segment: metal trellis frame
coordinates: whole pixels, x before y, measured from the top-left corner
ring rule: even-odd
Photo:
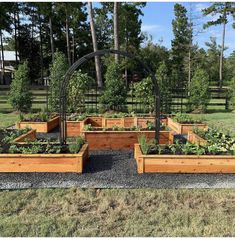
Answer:
[[[67,71],[61,84],[60,89],[60,141],[61,145],[66,144],[67,135],[66,126],[66,122],[67,100],[67,87],[71,77],[76,69],[80,66],[85,63],[92,58],[96,56],[102,56],[108,54],[116,54],[129,58],[136,60],[142,66],[145,73],[149,74],[152,80],[154,88],[155,100],[155,106],[154,104],[155,110],[155,138],[157,143],[159,143],[160,129],[160,92],[156,77],[155,76],[150,69],[145,63],[145,62],[138,57],[126,52],[110,49],[106,49],[104,50],[99,50],[88,54],[82,57],[75,62]]]

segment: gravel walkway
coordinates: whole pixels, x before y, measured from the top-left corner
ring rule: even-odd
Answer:
[[[38,188],[59,188],[71,187],[90,188],[165,188],[235,188],[235,175],[223,174],[145,174],[137,174],[136,170],[136,166],[132,151],[97,151],[95,152],[91,152],[91,157],[86,166],[85,172],[83,174],[69,173],[0,173],[0,189]]]

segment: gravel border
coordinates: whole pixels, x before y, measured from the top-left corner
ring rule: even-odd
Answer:
[[[165,174],[161,173],[157,174],[139,174],[137,173],[135,161],[133,155],[133,151],[91,151],[91,157],[87,164],[83,174],[71,173],[0,173],[0,189],[13,189],[36,188],[67,188],[71,187],[88,188],[235,188],[235,174]]]

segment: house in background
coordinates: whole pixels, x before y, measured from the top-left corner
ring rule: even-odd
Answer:
[[[15,51],[3,51],[3,56],[5,57],[2,57],[2,53],[0,53],[0,85],[8,85],[11,83],[13,76],[14,70],[15,72],[16,62],[16,58]],[[4,64],[3,63],[3,58],[4,60]],[[4,66],[3,68],[3,64]]]

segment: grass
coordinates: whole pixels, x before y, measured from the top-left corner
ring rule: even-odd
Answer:
[[[234,136],[235,134],[235,113],[231,113],[227,112],[228,113],[219,113],[201,114],[190,114],[194,117],[197,118],[201,118],[210,126],[214,126],[223,131],[230,131]]]
[[[166,189],[151,189],[137,190],[115,189],[100,190],[98,189],[40,189],[30,190],[4,191],[0,192],[0,236],[235,236],[235,221],[234,217],[235,209],[235,190],[207,189],[188,190]]]
[[[15,124],[19,117],[19,115],[15,113],[0,113],[0,128],[7,127]]]

